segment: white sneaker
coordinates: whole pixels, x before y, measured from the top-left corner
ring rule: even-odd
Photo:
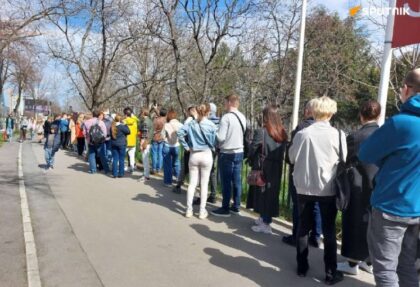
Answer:
[[[349,264],[349,262],[345,261],[347,262],[341,262],[337,264],[337,270],[347,274],[354,275],[358,275],[359,273],[359,267],[360,266],[356,265],[353,267],[352,268]]]
[[[185,214],[186,219],[187,218],[191,218],[193,215],[193,211],[191,210],[187,210]]]
[[[253,225],[251,229],[255,232],[259,233],[272,234],[272,231],[271,226],[264,223],[262,223],[262,224],[254,226]]]
[[[262,217],[257,218],[254,222],[256,226],[257,224],[257,226],[263,224],[263,220]]]
[[[359,265],[359,269],[360,269],[370,274],[373,274],[373,267],[372,265],[368,265],[367,263],[363,261],[363,263],[362,261]]]
[[[205,209],[204,211],[200,211],[199,218],[200,219],[204,219],[208,217],[208,213]]]

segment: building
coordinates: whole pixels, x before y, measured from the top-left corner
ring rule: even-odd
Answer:
[[[50,103],[48,100],[38,99],[29,98],[25,98],[24,101],[24,113],[26,116],[35,117],[35,115],[37,115],[41,114],[47,117],[50,113]]]

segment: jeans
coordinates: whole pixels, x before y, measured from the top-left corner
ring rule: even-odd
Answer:
[[[297,256],[298,270],[305,270],[309,267],[308,260],[309,249],[308,248],[308,241],[309,233],[313,225],[313,212],[315,203],[318,202],[320,209],[322,221],[322,229],[324,236],[324,256],[325,270],[326,274],[332,275],[336,272],[337,266],[337,253],[336,230],[336,225],[335,223],[337,212],[335,196],[323,197],[300,195],[297,196],[298,203],[299,219],[297,234]]]
[[[210,177],[210,197],[216,197],[217,181],[218,173],[216,167],[216,155],[214,152],[213,157],[213,162]]]
[[[150,150],[151,146],[149,145],[148,144],[145,150],[144,150],[142,154],[142,158],[144,169],[144,176],[147,178],[151,177],[150,176]]]
[[[164,179],[164,184],[172,184],[172,178],[174,175],[177,179],[178,178],[180,173],[180,167],[179,152],[180,148],[179,146],[175,147],[171,147],[166,144],[165,144],[163,148],[163,157]]]
[[[96,161],[96,155],[98,155],[101,161],[105,173],[109,173],[109,168],[105,155],[105,144],[95,145],[93,145],[89,144],[88,155],[89,164],[91,173],[95,173],[97,172]]]
[[[293,213],[292,215],[293,219],[293,223],[292,234],[294,238],[296,238],[298,225],[299,221],[299,214],[298,207],[297,192],[295,187],[293,183],[293,177],[292,173],[293,171],[292,169],[289,175],[289,184],[289,192],[291,196],[293,207]],[[320,239],[322,232],[322,225],[321,214],[318,201],[314,204],[313,217],[313,224],[312,229],[310,235],[313,239]]]
[[[11,128],[7,128],[7,131],[8,141],[11,142],[13,137],[13,129]]]
[[[178,178],[177,187],[179,188],[183,185],[185,178],[189,173],[189,164],[190,152],[186,150],[184,150],[184,155],[182,161],[182,166],[179,177]]]
[[[52,148],[45,148],[45,161],[46,159],[47,168],[48,168],[54,165],[54,158],[55,152],[53,152]]]
[[[420,218],[402,218],[389,215],[374,208],[370,217],[368,231],[368,242],[370,255],[372,262],[376,286],[383,287],[419,287],[419,282],[417,272],[415,266],[419,233]]]
[[[153,141],[152,144],[152,169],[154,172],[158,172],[162,169],[163,165],[163,153],[162,155],[163,150],[164,142],[157,142]]]
[[[120,177],[124,176],[125,159],[126,147],[127,146],[112,146],[112,159],[113,157],[112,168],[113,176],[115,177],[120,176]]]
[[[107,140],[106,142],[105,140],[105,156],[107,160],[108,163],[112,163],[113,161],[113,155],[112,151],[111,140]]]
[[[223,200],[222,203],[222,208],[228,211],[230,202],[232,195],[232,188],[233,190],[233,208],[240,208],[241,199],[242,183],[241,178],[243,157],[243,153],[237,153],[233,154],[221,153],[219,157],[219,170],[221,179]]]
[[[135,158],[136,148],[135,146],[133,147],[127,147],[128,161],[128,166],[130,167],[131,171],[134,171],[135,165]]]

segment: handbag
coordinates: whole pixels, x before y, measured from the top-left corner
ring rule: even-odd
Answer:
[[[263,165],[265,158],[265,139],[264,128],[263,130],[263,136],[261,152],[260,161],[260,169],[254,169],[250,171],[247,177],[247,182],[250,186],[265,187],[266,183],[264,178],[263,169]]]
[[[337,168],[336,175],[334,179],[334,186],[336,193],[336,206],[338,210],[342,211],[346,210],[348,206],[350,201],[351,187],[352,167],[348,167],[345,162],[343,156],[342,144],[341,137],[341,131],[338,131],[339,135],[339,162]]]

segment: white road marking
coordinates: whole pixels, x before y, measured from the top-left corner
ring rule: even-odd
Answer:
[[[19,147],[18,162],[19,189],[21,203],[21,209],[23,225],[24,237],[25,243],[26,261],[27,273],[28,287],[41,287],[41,283],[35,242],[34,237],[32,226],[30,213],[23,175],[22,156],[22,142]]]

